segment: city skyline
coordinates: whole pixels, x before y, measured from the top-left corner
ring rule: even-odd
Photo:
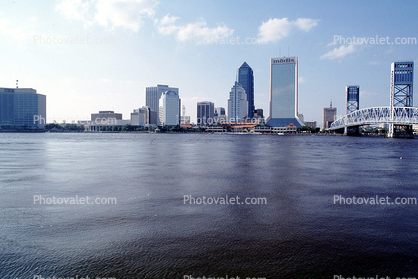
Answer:
[[[169,84],[181,89],[182,103],[196,124],[196,102],[209,101],[218,106],[227,107],[227,95],[235,76],[236,67],[246,61],[254,71],[254,106],[264,110],[267,117],[269,109],[269,61],[271,57],[298,56],[299,80],[299,112],[304,115],[305,121],[322,121],[322,110],[331,100],[340,113],[345,112],[345,86],[349,84],[361,85],[360,108],[389,105],[390,81],[390,64],[394,61],[416,61],[418,55],[415,35],[412,29],[403,26],[415,26],[418,20],[414,15],[418,2],[405,0],[401,6],[390,1],[368,2],[324,2],[314,5],[308,1],[286,2],[264,1],[262,5],[255,1],[240,6],[238,1],[198,3],[191,1],[170,2],[166,1],[123,1],[126,5],[117,5],[121,1],[109,0],[105,6],[95,1],[74,1],[58,0],[42,3],[20,2],[1,2],[0,7],[0,38],[3,42],[1,87],[13,88],[18,78],[20,87],[33,88],[48,96],[48,120],[87,120],[92,112],[103,110],[119,111],[127,120],[133,108],[145,106],[145,88],[157,84]]]

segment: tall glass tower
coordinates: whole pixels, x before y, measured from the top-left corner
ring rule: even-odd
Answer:
[[[253,71],[251,67],[245,62],[244,62],[238,70],[238,82],[244,89],[247,96],[248,105],[248,109],[247,118],[252,119],[254,115],[255,106],[254,105],[254,80]]]
[[[248,108],[248,103],[246,93],[244,88],[236,81],[230,92],[228,102],[228,121],[231,122],[243,122],[244,118],[248,117],[247,116]]]
[[[267,120],[267,124],[276,127],[285,127],[292,124],[298,127],[304,124],[298,119],[298,70],[297,57],[285,57],[281,58],[271,58],[270,79],[270,115]]]

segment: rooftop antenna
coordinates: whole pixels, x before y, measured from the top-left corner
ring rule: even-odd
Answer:
[[[18,88],[18,80],[16,80],[16,88]]]

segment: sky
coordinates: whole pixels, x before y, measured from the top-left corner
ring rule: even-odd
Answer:
[[[390,66],[393,61],[418,61],[418,28],[418,1],[360,1],[234,0],[225,1],[167,0],[54,0],[47,1],[27,0],[1,0],[0,5],[0,87],[15,87],[18,79],[19,88],[32,88],[47,96],[47,122],[89,120],[91,114],[103,110],[111,110],[123,114],[123,119],[129,119],[131,111],[145,105],[145,88],[162,84],[178,88],[181,101],[192,121],[196,123],[196,106],[198,101],[212,101],[216,107],[227,107],[227,100],[240,66],[246,61],[254,72],[254,92],[255,108],[263,108],[265,117],[269,116],[270,59],[287,56],[298,56],[299,94],[299,113],[303,113],[305,121],[316,121],[322,124],[322,110],[330,104],[337,108],[337,116],[345,113],[345,86],[360,85],[360,107],[389,106],[390,88]]]

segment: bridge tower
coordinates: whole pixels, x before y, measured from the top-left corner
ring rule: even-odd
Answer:
[[[359,93],[360,93],[358,84],[355,86],[346,86],[346,110],[345,115],[349,114],[357,110],[359,110]],[[352,128],[345,127],[344,132],[345,135],[360,135],[359,126],[355,126],[357,127],[350,127]]]
[[[413,107],[413,76],[414,62],[393,62],[391,65],[391,92],[390,99],[391,121],[393,121],[395,114],[395,107]],[[388,137],[395,137],[395,131],[394,124],[390,123]],[[412,127],[406,128],[412,133]]]

